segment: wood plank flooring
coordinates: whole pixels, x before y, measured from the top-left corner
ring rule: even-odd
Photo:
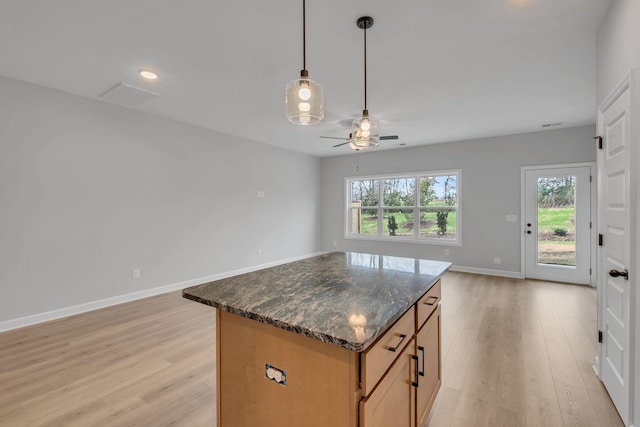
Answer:
[[[443,379],[442,386],[426,425],[430,427],[456,426],[546,426],[614,427],[623,425],[604,387],[595,374],[592,367],[597,349],[597,322],[596,291],[589,287],[450,272],[442,280],[442,313]]]
[[[183,299],[178,291],[0,334],[0,427],[71,426],[215,426],[215,312],[212,308]]]
[[[180,426],[199,427],[215,425],[215,313],[212,308],[183,299],[179,291],[0,334],[0,427],[73,426]],[[596,350],[596,297],[593,288],[448,272],[443,281],[442,329],[443,363],[443,383],[427,425],[431,427],[450,426],[623,426],[614,407],[591,367]]]

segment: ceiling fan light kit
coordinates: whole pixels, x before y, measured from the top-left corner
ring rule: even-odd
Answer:
[[[316,82],[310,79],[308,71],[306,68],[306,0],[303,0],[303,69],[300,73],[300,77],[292,80],[287,85],[285,91],[285,96],[286,114],[289,121],[294,124],[299,125],[311,125],[319,123],[324,117],[324,99],[322,87]]]

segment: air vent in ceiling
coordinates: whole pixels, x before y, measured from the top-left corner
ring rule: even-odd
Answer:
[[[125,106],[132,107],[138,107],[159,95],[156,93],[143,89],[124,83],[119,83],[100,95],[103,100]]]
[[[547,123],[542,125],[541,127],[544,128],[553,127],[562,125],[562,122],[558,122],[554,123]]]

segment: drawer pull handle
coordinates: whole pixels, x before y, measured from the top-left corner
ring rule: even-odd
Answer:
[[[400,340],[395,347],[389,347],[388,350],[392,352],[396,352],[396,351],[400,346],[407,336],[408,335],[402,334],[399,335]]]
[[[412,359],[415,360],[416,363],[415,368],[415,375],[416,381],[411,383],[411,385],[417,388],[419,388],[419,379],[418,360],[418,356],[416,355],[411,355]]]
[[[429,297],[427,301],[424,302],[424,304],[431,306],[432,306],[438,301],[438,297],[432,296],[430,297]]]
[[[418,346],[418,351],[421,352],[422,356],[422,360],[421,369],[422,370],[417,373],[421,376],[424,376],[425,374],[425,359],[424,355],[425,349],[423,346]]]

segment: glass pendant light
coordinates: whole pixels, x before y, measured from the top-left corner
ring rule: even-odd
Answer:
[[[311,125],[319,123],[324,118],[324,101],[322,87],[316,82],[310,79],[308,71],[306,68],[306,0],[303,0],[303,70],[301,70],[300,77],[292,80],[286,85],[285,96],[286,112],[288,120],[293,124],[302,125]]]
[[[366,30],[372,27],[374,22],[372,17],[362,17],[357,20],[357,27],[363,29],[364,35],[364,109],[361,117],[355,119],[352,124],[352,143],[349,145],[353,148],[356,147],[359,149],[376,147],[379,143],[379,124],[378,120],[370,116],[367,107],[367,53]]]

